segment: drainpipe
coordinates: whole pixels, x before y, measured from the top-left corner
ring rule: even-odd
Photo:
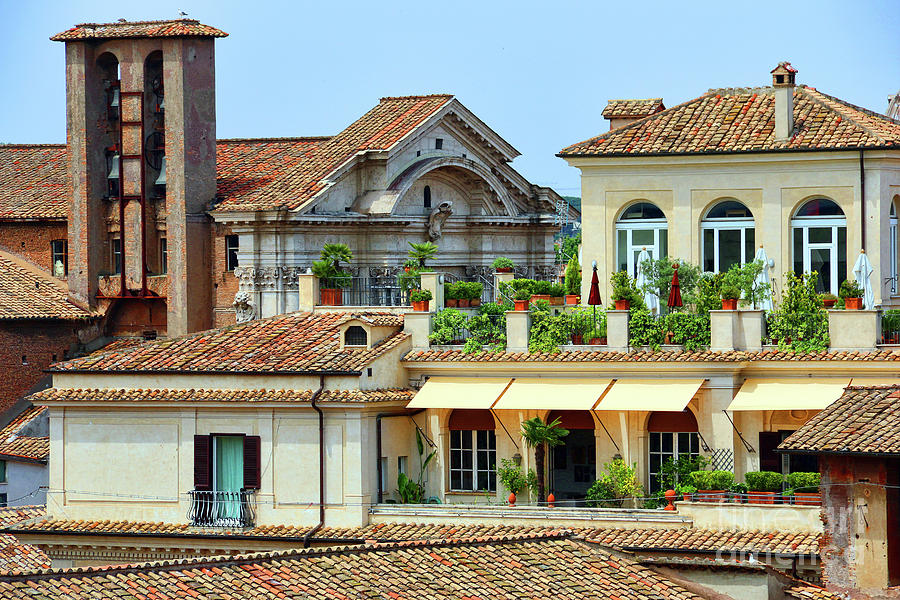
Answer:
[[[325,376],[323,373],[320,377],[320,386],[313,394],[311,398],[311,406],[318,414],[319,442],[319,522],[303,537],[303,548],[309,548],[312,536],[320,530],[324,525],[325,521],[325,440],[324,413],[318,405],[317,401],[324,389],[325,383]]]
[[[866,251],[866,231],[865,180],[864,150],[860,149],[859,152],[859,169],[860,185],[861,207],[861,246],[862,250]]]
[[[418,410],[389,413],[379,413],[376,417],[376,460],[377,482],[377,503],[381,504],[383,501],[384,490],[382,484],[383,477],[381,460],[382,450],[382,419],[401,416],[407,416],[412,417],[422,412],[426,409],[416,409]]]

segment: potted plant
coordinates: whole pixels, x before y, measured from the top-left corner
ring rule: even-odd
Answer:
[[[633,296],[636,292],[632,278],[624,271],[617,271],[611,275],[612,292],[611,296],[614,302],[615,310],[629,310]]]
[[[458,281],[450,284],[450,288],[454,296],[457,300],[457,306],[460,308],[466,308],[470,307],[470,300],[466,283],[462,281]]]
[[[839,290],[839,296],[843,299],[847,310],[860,310],[862,307],[862,298],[864,294],[864,291],[860,285],[854,280],[846,280],[841,283]]]
[[[508,273],[512,272],[514,268],[514,264],[512,260],[506,257],[501,256],[496,258],[491,265],[495,272],[502,273]]]
[[[596,327],[592,328],[590,332],[584,336],[588,339],[589,345],[606,345],[607,341],[607,335],[605,323],[602,324],[598,323]]]
[[[470,282],[464,282],[463,288],[468,299],[470,307],[480,307],[483,290],[484,288],[482,283],[474,281]]]
[[[410,298],[412,305],[414,311],[421,312],[428,312],[429,308],[429,302],[433,297],[430,290],[411,290],[410,294]]]
[[[774,504],[775,494],[781,491],[784,479],[781,473],[767,471],[753,471],[745,473],[745,481],[748,488],[749,503],[762,504]]]
[[[353,256],[351,250],[346,244],[338,243],[325,243],[321,252],[321,260],[313,262],[312,267],[313,274],[321,281],[320,296],[320,304],[327,306],[342,306],[342,289],[350,286],[352,282],[351,274],[341,268],[341,262],[349,263]]]
[[[578,305],[580,300],[579,296],[582,278],[580,266],[577,256],[573,255],[569,260],[565,270],[565,277],[564,281],[565,291],[565,303],[568,305]]]
[[[409,242],[410,248],[408,253],[411,258],[417,262],[420,270],[424,269],[426,260],[433,258],[436,254],[438,250],[437,246],[431,242],[415,243]]]
[[[734,476],[732,472],[728,471],[717,470],[715,471],[694,471],[690,473],[691,480],[698,489],[697,492],[698,499],[703,502],[720,502],[724,501],[726,492],[734,483]]]
[[[564,444],[563,440],[570,432],[561,426],[559,417],[550,423],[544,422],[540,417],[534,417],[523,422],[521,428],[521,434],[524,441],[527,446],[534,449],[535,465],[537,477],[537,497],[538,503],[543,502],[545,489],[544,479],[546,448],[552,448]]]
[[[728,284],[723,284],[720,288],[720,294],[722,301],[722,310],[736,310],[738,301],[741,295],[740,289],[737,286]]]
[[[547,281],[533,281],[531,301],[533,302],[541,300],[550,302],[550,295],[551,283]]]
[[[688,484],[678,484],[677,487],[676,492],[681,494],[685,502],[689,502],[693,500],[693,496],[697,493],[697,489],[695,486]]]
[[[516,291],[514,297],[514,311],[528,311],[531,297],[532,296],[530,290],[523,288]]]
[[[833,294],[829,293],[822,293],[820,295],[823,305],[826,309],[834,307],[838,299],[838,297]]]
[[[563,305],[566,292],[564,285],[560,284],[551,284],[549,289],[550,303],[552,305]]]
[[[626,499],[640,496],[642,491],[635,474],[636,465],[629,466],[622,458],[615,458],[604,466],[604,471],[600,473],[597,480],[591,485],[586,494],[587,506],[592,507],[602,507],[606,506],[621,507]]]
[[[814,472],[797,472],[788,474],[785,478],[786,482],[790,489],[784,493],[787,496],[793,496],[796,504],[807,506],[821,504],[821,495],[819,488],[821,481],[821,477],[820,473]]]
[[[454,308],[458,307],[457,288],[451,283],[444,284],[444,288],[445,306],[449,308]]]
[[[731,502],[736,503],[745,503],[747,498],[748,488],[746,484],[742,483],[734,483],[729,490],[729,495]]]

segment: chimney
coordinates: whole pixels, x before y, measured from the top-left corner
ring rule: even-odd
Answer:
[[[652,115],[665,109],[662,98],[651,98],[649,99],[611,99],[602,113],[602,116],[610,122],[610,130],[619,128],[639,119]]]
[[[789,139],[793,133],[793,89],[795,85],[795,77],[797,70],[793,68],[789,62],[784,61],[779,63],[777,67],[771,71],[775,96],[775,131],[776,139],[781,141]]]

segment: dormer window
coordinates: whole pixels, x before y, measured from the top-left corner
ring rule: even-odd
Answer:
[[[347,328],[344,335],[344,346],[368,346],[368,338],[366,330],[362,327],[357,325],[354,325]]]

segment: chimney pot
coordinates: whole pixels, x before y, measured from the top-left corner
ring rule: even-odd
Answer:
[[[782,61],[771,72],[773,79],[773,84],[775,99],[775,135],[777,140],[781,141],[789,139],[793,134],[793,89],[795,85],[795,78],[797,71],[788,61]]]

